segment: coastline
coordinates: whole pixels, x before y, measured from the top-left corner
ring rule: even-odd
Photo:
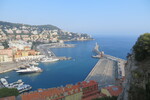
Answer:
[[[70,57],[66,58],[68,57],[56,57],[56,55],[52,52],[53,51],[49,49],[52,48],[68,48],[73,47],[76,45],[74,44],[62,44],[61,46],[57,44],[60,44],[58,43],[52,43],[48,44],[41,44],[37,46],[37,48],[40,52],[46,56],[50,57],[57,58],[60,60],[69,60],[72,58]],[[26,65],[30,63],[30,61],[24,61],[14,62],[15,61],[11,62],[0,63],[0,74],[15,70],[16,69],[23,65]],[[48,53],[49,51],[52,55],[52,56]],[[53,44],[54,46],[55,47],[52,46]]]

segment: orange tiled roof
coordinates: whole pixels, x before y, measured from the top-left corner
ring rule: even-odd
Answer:
[[[91,80],[87,82],[85,81],[84,81],[80,83],[77,84],[82,84],[80,85],[84,88],[85,87],[94,86],[92,85],[97,85],[99,83],[95,82],[97,81]]]
[[[105,87],[105,89],[107,89],[111,95],[112,96],[118,96],[122,91],[122,87],[120,86],[108,86],[110,87]]]
[[[60,99],[58,98],[63,98],[64,96],[73,94],[77,93],[81,91],[80,88],[80,86],[78,85],[68,85],[65,87],[52,88],[48,89],[39,89],[36,91],[31,92],[29,93],[25,93],[21,95],[22,100],[34,100],[32,99],[37,100],[45,100],[47,98],[53,98],[53,100]]]

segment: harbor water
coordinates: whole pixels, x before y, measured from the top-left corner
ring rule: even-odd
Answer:
[[[126,59],[127,53],[130,52],[131,47],[133,46],[135,42],[137,37],[106,37],[102,36],[104,37],[95,37],[95,40],[87,41],[79,41],[65,42],[71,44],[75,44],[77,45],[73,48],[55,48],[51,49],[56,55],[57,56],[61,56],[72,57],[72,60],[67,60],[50,63],[40,63],[39,66],[44,71],[41,73],[28,74],[20,75],[14,71],[11,71],[6,73],[0,74],[0,78],[7,76],[10,78],[6,79],[9,81],[7,82],[13,82],[19,80],[17,79],[22,79],[26,84],[30,84],[32,86],[32,90],[35,90],[39,88],[48,88],[55,87],[64,86],[67,84],[74,84],[78,82],[83,81],[95,65],[97,63],[98,59],[95,59],[91,57],[94,53],[92,51],[94,47],[96,42],[100,45],[100,49],[104,51],[107,54],[124,59]]]

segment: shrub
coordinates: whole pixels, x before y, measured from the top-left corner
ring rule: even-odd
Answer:
[[[142,35],[138,38],[138,39],[134,46],[133,45],[133,50],[135,54],[135,58],[137,61],[141,61],[149,57],[150,57],[150,33],[146,33]]]

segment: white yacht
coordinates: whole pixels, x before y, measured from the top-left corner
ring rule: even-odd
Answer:
[[[33,88],[29,85],[27,84],[23,84],[25,85],[22,85],[18,87],[17,88],[17,89],[19,92],[20,93],[27,91]]]
[[[6,79],[5,78],[1,78],[0,80],[2,84],[6,87],[8,86],[8,83]]]
[[[60,59],[54,58],[43,58],[41,62],[54,62],[59,60]]]
[[[22,73],[23,74],[29,73],[42,72],[42,69],[38,67],[35,67],[34,65],[30,67],[25,69],[21,69],[15,72],[21,73],[20,74]]]

